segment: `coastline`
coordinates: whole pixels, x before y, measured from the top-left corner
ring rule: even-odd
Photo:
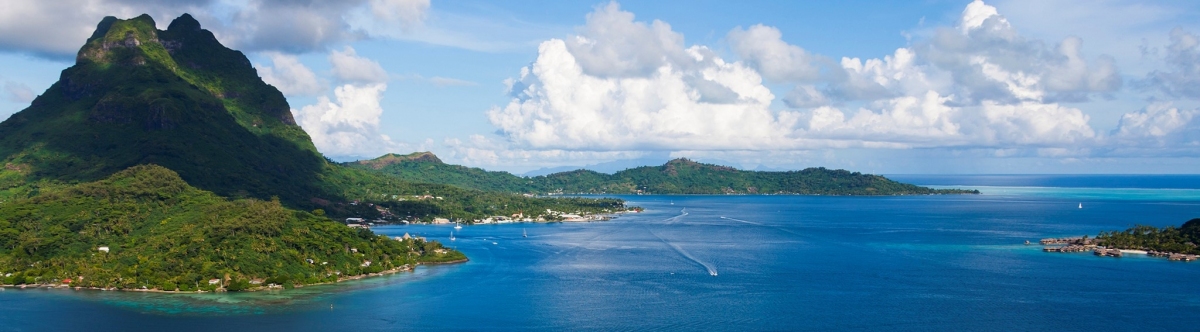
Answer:
[[[187,291],[152,289],[127,289],[111,287],[110,288],[94,287],[71,286],[66,284],[24,284],[20,285],[0,285],[0,291],[10,288],[21,289],[34,288],[83,290],[104,291],[142,292],[151,293],[178,294],[222,293],[229,292],[222,288],[212,291],[205,291],[201,290],[193,291]],[[375,273],[362,274],[353,276],[340,277],[333,281],[299,285],[295,285],[294,288],[302,288],[312,286],[334,284],[346,281],[363,279],[373,277],[379,277],[404,272],[410,272],[414,270],[416,266],[423,265],[447,265],[465,263],[469,261],[469,257],[463,259],[444,262],[439,262],[417,263],[414,265],[404,265],[391,269]],[[258,286],[237,292],[253,292],[273,290],[287,290],[282,286],[271,287],[265,286]]]

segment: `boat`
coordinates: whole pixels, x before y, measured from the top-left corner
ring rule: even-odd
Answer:
[[[523,237],[526,238],[528,237],[527,233],[525,229],[523,229]]]
[[[459,230],[463,229],[462,228],[462,226],[457,222],[455,222],[455,226],[454,229]]]
[[[1082,203],[1079,203],[1078,208],[1081,209],[1082,209]]]
[[[449,239],[452,241],[455,241],[456,239],[453,234],[453,232],[451,232],[450,235]]]

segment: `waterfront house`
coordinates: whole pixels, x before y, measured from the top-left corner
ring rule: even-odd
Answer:
[[[450,222],[450,220],[446,218],[434,218],[433,220],[433,224],[449,224]]]
[[[361,218],[346,218],[346,223],[363,223],[365,219]]]
[[[208,282],[208,284],[213,285],[219,284],[221,280],[222,279],[215,278],[214,279],[210,279]]]

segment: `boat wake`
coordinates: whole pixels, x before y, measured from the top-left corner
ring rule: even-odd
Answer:
[[[724,219],[731,220],[749,224],[761,226],[764,226],[764,224],[756,222],[749,221],[740,219],[725,217],[726,216],[722,216],[719,218]]]
[[[712,276],[717,276],[718,272],[713,265],[702,261],[695,257],[685,250],[676,244],[666,240],[651,230],[651,234],[658,238],[661,241],[669,246],[675,251],[682,256],[696,263],[706,269],[708,273]]]
[[[673,224],[677,222],[685,216],[686,216],[690,213],[686,212],[686,208],[682,209],[681,208],[680,214],[676,216],[662,220],[664,221],[668,224]]]

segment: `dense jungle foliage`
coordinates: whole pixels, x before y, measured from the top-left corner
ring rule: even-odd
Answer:
[[[1149,250],[1189,254],[1200,254],[1200,250],[1197,246],[1200,242],[1200,218],[1195,218],[1184,223],[1181,227],[1169,226],[1162,228],[1144,225],[1138,225],[1123,231],[1114,231],[1102,232],[1096,237],[1097,241],[1106,246],[1114,248]]]
[[[375,235],[369,230],[349,228],[340,223],[305,212],[288,209],[276,200],[240,199],[230,200],[190,186],[173,171],[159,166],[144,165],[119,172],[104,180],[42,190],[36,196],[0,203],[0,273],[5,284],[57,284],[68,278],[72,286],[132,289],[191,290],[241,290],[252,286],[252,281],[262,281],[261,285],[277,284],[283,287],[333,281],[340,277],[380,272],[405,265],[466,259],[460,252],[442,248],[440,243],[415,240],[399,241]],[[221,279],[217,284],[209,284],[210,279]]]

